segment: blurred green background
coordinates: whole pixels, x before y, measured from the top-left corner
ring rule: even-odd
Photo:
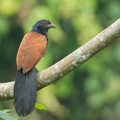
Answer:
[[[42,59],[37,65],[38,70],[40,71],[50,66],[63,58],[93,37],[120,17],[120,0],[0,0],[0,82],[7,82],[15,80],[16,72],[16,67],[15,60],[18,47],[22,39],[23,35],[31,30],[31,28],[35,22],[41,19],[46,19],[57,25],[57,29],[51,29],[49,32],[49,43],[47,48],[46,55]],[[120,40],[118,40],[88,61],[74,71],[55,83],[45,88],[38,92],[37,102],[42,104],[48,108],[48,111],[42,111],[35,109],[32,114],[25,118],[21,118],[21,120],[75,120],[120,120]],[[0,109],[14,108],[13,103],[13,99],[8,101],[0,101]],[[15,112],[13,115],[16,116]]]

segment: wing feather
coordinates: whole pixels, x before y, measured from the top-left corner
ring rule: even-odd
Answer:
[[[33,68],[35,67],[35,66],[45,53],[47,45],[47,39],[44,35],[33,32],[30,32],[28,33],[24,36],[19,48],[18,51],[16,59],[17,68],[18,70],[22,68],[23,69],[23,73],[27,73],[29,71]]]

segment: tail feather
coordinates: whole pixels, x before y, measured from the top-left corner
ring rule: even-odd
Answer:
[[[18,71],[14,87],[14,103],[16,111],[17,112],[19,116],[26,116],[32,112],[36,101],[37,88],[36,83],[36,72],[37,74],[36,68],[33,68],[32,70],[25,74],[22,73],[22,71]]]

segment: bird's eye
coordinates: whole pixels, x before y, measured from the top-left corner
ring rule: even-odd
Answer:
[[[45,25],[49,23],[47,22],[46,20],[44,23]]]

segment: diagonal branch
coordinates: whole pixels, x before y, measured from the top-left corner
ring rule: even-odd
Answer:
[[[39,89],[40,89],[56,81],[72,71],[77,67],[82,64],[93,56],[106,47],[112,42],[116,40],[116,39],[120,37],[120,19],[119,19],[111,25],[100,33],[86,43],[82,46],[70,54],[69,55],[58,62],[50,67],[46,69],[41,72],[38,72],[37,76],[38,88]],[[10,82],[6,83],[1,83],[0,86],[0,100],[7,100],[13,98],[13,92],[14,82]]]

